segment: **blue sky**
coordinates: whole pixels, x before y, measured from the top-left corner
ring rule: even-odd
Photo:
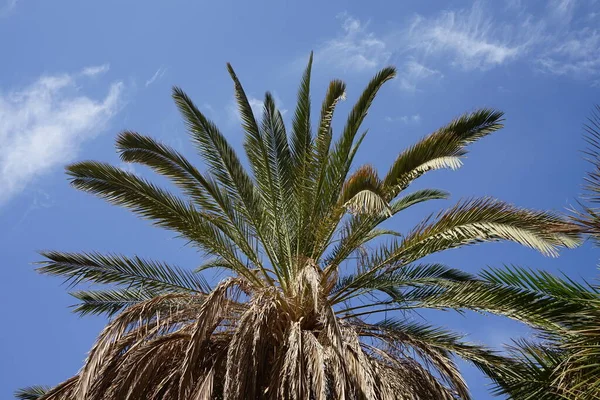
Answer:
[[[231,61],[257,108],[266,89],[273,91],[281,109],[292,109],[300,74],[310,51],[315,50],[313,101],[319,104],[329,79],[340,78],[348,84],[347,100],[339,109],[342,116],[376,70],[389,63],[399,67],[398,78],[383,89],[364,124],[370,130],[357,162],[370,162],[383,171],[402,149],[459,114],[484,106],[506,111],[506,128],[474,145],[461,170],[431,173],[419,185],[450,190],[452,199],[423,206],[395,219],[393,227],[404,232],[430,212],[449,206],[462,197],[492,196],[526,207],[562,211],[581,193],[586,164],[582,159],[582,125],[600,96],[600,4],[597,0],[507,1],[370,2],[328,1],[203,2],[178,0],[163,2],[0,0],[0,253],[3,257],[0,299],[4,305],[3,327],[0,331],[0,397],[9,399],[15,388],[32,384],[55,384],[76,373],[104,322],[103,318],[78,318],[67,309],[74,303],[59,280],[37,275],[31,262],[38,261],[37,249],[112,251],[157,258],[191,268],[200,263],[199,256],[169,233],[152,228],[131,214],[70,188],[62,169],[66,163],[89,158],[119,163],[112,143],[117,132],[129,128],[158,138],[195,158],[169,93],[172,85],[181,86],[239,149],[243,137],[233,106],[233,90],[224,64]],[[554,260],[512,244],[488,244],[435,255],[447,264],[473,272],[487,265],[519,264],[593,279],[599,252],[587,244]],[[467,332],[472,340],[498,345],[515,335],[529,334],[524,327],[495,318],[469,315],[466,319],[447,313],[431,313],[431,321]],[[487,399],[484,379],[470,367],[464,371],[476,399]],[[152,174],[136,166],[134,171],[149,178]]]

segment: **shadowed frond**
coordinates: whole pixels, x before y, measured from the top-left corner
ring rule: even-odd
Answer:
[[[65,381],[51,389],[47,390],[44,394],[40,395],[37,399],[42,400],[71,400],[75,399],[75,390],[78,383],[78,376],[75,376]]]
[[[82,316],[89,315],[98,315],[102,314],[111,317],[124,309],[165,293],[165,291],[143,288],[136,289],[124,288],[119,289],[97,290],[82,290],[69,293],[81,302],[74,306],[74,312]]]
[[[339,279],[332,291],[332,302],[338,302],[341,297],[345,300],[349,298],[371,293],[375,291],[380,291],[390,296],[390,301],[385,302],[385,305],[402,302],[405,290],[410,292],[415,288],[427,287],[440,291],[439,284],[449,281],[463,282],[476,280],[473,275],[439,264],[415,264],[408,265],[391,272],[382,272],[375,274],[362,273],[350,274]],[[369,307],[380,305],[376,303],[368,303]]]
[[[103,284],[118,284],[137,289],[153,289],[161,291],[181,291],[207,293],[211,288],[203,277],[186,270],[160,262],[150,261],[137,257],[130,258],[118,255],[104,255],[97,253],[65,253],[52,251],[40,252],[47,260],[39,263],[43,265],[37,269],[39,273],[62,277],[73,286],[83,282],[91,282]]]
[[[487,372],[495,382],[497,386],[494,390],[494,394],[507,396],[511,398],[527,400],[563,400],[567,398],[564,394],[548,385],[555,377],[556,369],[562,358],[562,354],[543,344],[525,340],[519,340],[507,348],[513,360],[500,371],[491,370]]]
[[[32,386],[26,388],[20,389],[15,392],[15,398],[22,400],[36,400],[46,393],[51,389],[45,386]]]
[[[556,298],[570,301],[591,300],[597,299],[599,292],[594,286],[577,282],[566,276],[559,278],[546,271],[538,271],[515,266],[508,266],[502,269],[492,268],[487,268],[480,273],[480,276],[487,281],[499,285],[504,285],[537,292]]]

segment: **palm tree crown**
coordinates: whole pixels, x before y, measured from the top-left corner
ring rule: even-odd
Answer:
[[[228,64],[245,134],[244,148],[249,164],[249,171],[220,131],[178,87],[173,90],[174,99],[207,170],[201,171],[174,149],[151,138],[134,132],[122,132],[115,143],[123,161],[142,164],[168,179],[182,192],[176,195],[136,175],[105,163],[86,161],[68,166],[72,186],[127,208],[156,225],[173,231],[208,257],[195,273],[165,263],[113,254],[45,252],[40,272],[64,277],[72,283],[91,282],[109,285],[107,289],[75,291],[79,313],[104,313],[114,317],[100,335],[80,373],[39,397],[43,399],[243,399],[266,398],[309,399],[466,399],[470,397],[451,355],[458,355],[485,370],[503,362],[503,357],[464,341],[458,335],[410,319],[409,311],[419,307],[483,310],[541,324],[553,324],[556,315],[545,306],[543,297],[523,297],[517,289],[496,287],[454,268],[419,261],[431,253],[484,241],[510,240],[554,256],[559,247],[577,245],[578,230],[555,214],[521,209],[491,198],[466,200],[429,218],[405,234],[380,227],[383,222],[418,203],[447,197],[444,191],[429,189],[405,193],[413,181],[430,170],[458,168],[469,144],[501,128],[502,112],[484,109],[461,116],[400,153],[383,177],[369,164],[353,168],[353,160],[366,134],[359,129],[379,89],[397,73],[393,67],[384,68],[372,78],[354,105],[340,134],[334,137],[332,122],[337,103],[345,98],[345,84],[337,79],[330,83],[315,127],[311,127],[311,57],[299,87],[297,104],[289,132],[271,94],[266,93],[261,119],[257,119],[234,71]],[[228,269],[230,276],[212,287],[198,272],[212,268]],[[406,310],[404,314],[376,321],[387,310]]]

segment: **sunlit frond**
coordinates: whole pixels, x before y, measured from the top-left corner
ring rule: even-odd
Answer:
[[[438,215],[436,221],[432,223],[426,222],[420,225],[407,236],[395,255],[395,259],[409,261],[418,259],[428,254],[455,247],[482,241],[501,240],[509,240],[537,250],[547,255],[556,256],[558,246],[573,247],[579,244],[579,233],[577,229],[558,216],[550,213],[521,209],[495,199],[486,198],[465,201]]]
[[[461,158],[467,153],[466,146],[475,141],[503,127],[501,122],[503,113],[495,110],[487,109],[482,109],[471,113],[465,114],[426,137],[400,154],[383,180],[383,185],[387,190],[390,198],[394,198],[414,180],[427,171],[443,168],[456,169],[461,166]]]

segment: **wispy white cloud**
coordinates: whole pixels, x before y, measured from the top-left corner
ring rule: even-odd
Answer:
[[[399,65],[398,83],[401,90],[414,91],[428,79],[442,79],[449,69],[461,71],[481,71],[510,66],[517,62],[532,69],[573,78],[589,78],[590,82],[600,81],[600,30],[594,22],[598,15],[597,6],[599,0],[551,0],[546,7],[539,7],[533,12],[529,11],[530,3],[520,0],[507,0],[498,6],[497,2],[478,0],[468,7],[409,17],[400,25],[387,25],[387,29],[378,29],[346,13],[337,16],[341,23],[340,34],[317,47],[315,60],[346,71],[373,71],[393,60]]]
[[[103,98],[95,99],[81,92],[77,80],[83,71],[75,74],[66,74],[41,77],[27,87],[0,92],[0,188],[0,205],[5,203],[31,184],[36,178],[69,161],[76,155],[82,143],[94,137],[103,130],[122,105],[123,84],[119,82],[112,83]]]
[[[394,123],[399,122],[406,124],[419,124],[421,120],[421,118],[420,114],[415,114],[413,115],[407,115],[395,117],[391,117],[389,116],[385,117],[385,121],[390,123]]]
[[[407,91],[413,92],[417,90],[417,85],[423,81],[428,79],[443,78],[443,74],[439,71],[428,67],[414,60],[410,60],[403,64],[398,80],[401,89]]]
[[[560,23],[568,23],[572,19],[575,7],[576,0],[550,0],[547,5],[548,11],[550,16],[554,17]]]
[[[488,15],[480,3],[476,2],[472,8],[453,11],[444,11],[433,16],[426,17],[418,15],[407,21],[406,28],[396,27],[383,32],[376,33],[370,30],[368,24],[346,13],[342,13],[338,17],[341,21],[341,33],[334,38],[326,41],[318,49],[315,55],[315,60],[347,71],[370,71],[380,68],[392,59],[408,59],[403,65],[404,73],[399,74],[400,87],[405,90],[415,91],[418,80],[433,77],[442,78],[443,74],[435,64],[451,65],[466,70],[480,69],[484,70],[513,61],[525,52],[532,40],[532,25],[526,21],[518,26],[499,27]],[[515,35],[515,29],[519,33],[526,30],[530,35]]]
[[[161,67],[157,69],[153,76],[146,81],[145,86],[146,87],[150,86],[152,84],[158,80],[162,78],[167,70],[166,68]]]
[[[492,19],[486,16],[494,14],[489,4],[479,1],[470,9],[443,12],[435,18],[416,17],[410,30],[412,43],[420,58],[436,65],[445,55],[450,57],[452,64],[466,70],[478,69],[482,70],[507,65],[516,60],[521,60],[536,69],[549,73],[579,79],[588,79],[592,82],[600,78],[600,32],[590,18],[594,13],[594,1],[551,0],[545,10],[532,13],[527,9],[527,2],[509,1],[511,13],[500,18]]]
[[[87,67],[82,70],[81,75],[87,76],[90,77],[94,77],[105,73],[110,69],[110,65],[106,63],[105,64],[94,66]]]
[[[391,53],[385,41],[368,30],[368,23],[364,23],[346,13],[341,13],[337,18],[341,21],[342,33],[335,38],[327,41],[319,47],[315,54],[315,58],[316,62],[320,62],[335,66],[347,71],[362,71],[375,69],[389,60]]]
[[[512,29],[499,29],[492,19],[488,17],[481,3],[475,3],[470,10],[444,11],[439,16],[432,18],[426,18],[420,15],[414,18],[408,31],[408,47],[417,51],[422,57],[435,56],[448,56],[453,64],[465,70],[482,69],[488,69],[511,61],[519,57],[527,47],[529,40],[523,37],[514,38]]]
[[[559,75],[566,75],[583,78],[595,77],[600,76],[600,32],[588,28],[584,28],[579,31],[573,33],[562,42],[547,51],[543,55],[538,58],[538,64],[543,71]]]

